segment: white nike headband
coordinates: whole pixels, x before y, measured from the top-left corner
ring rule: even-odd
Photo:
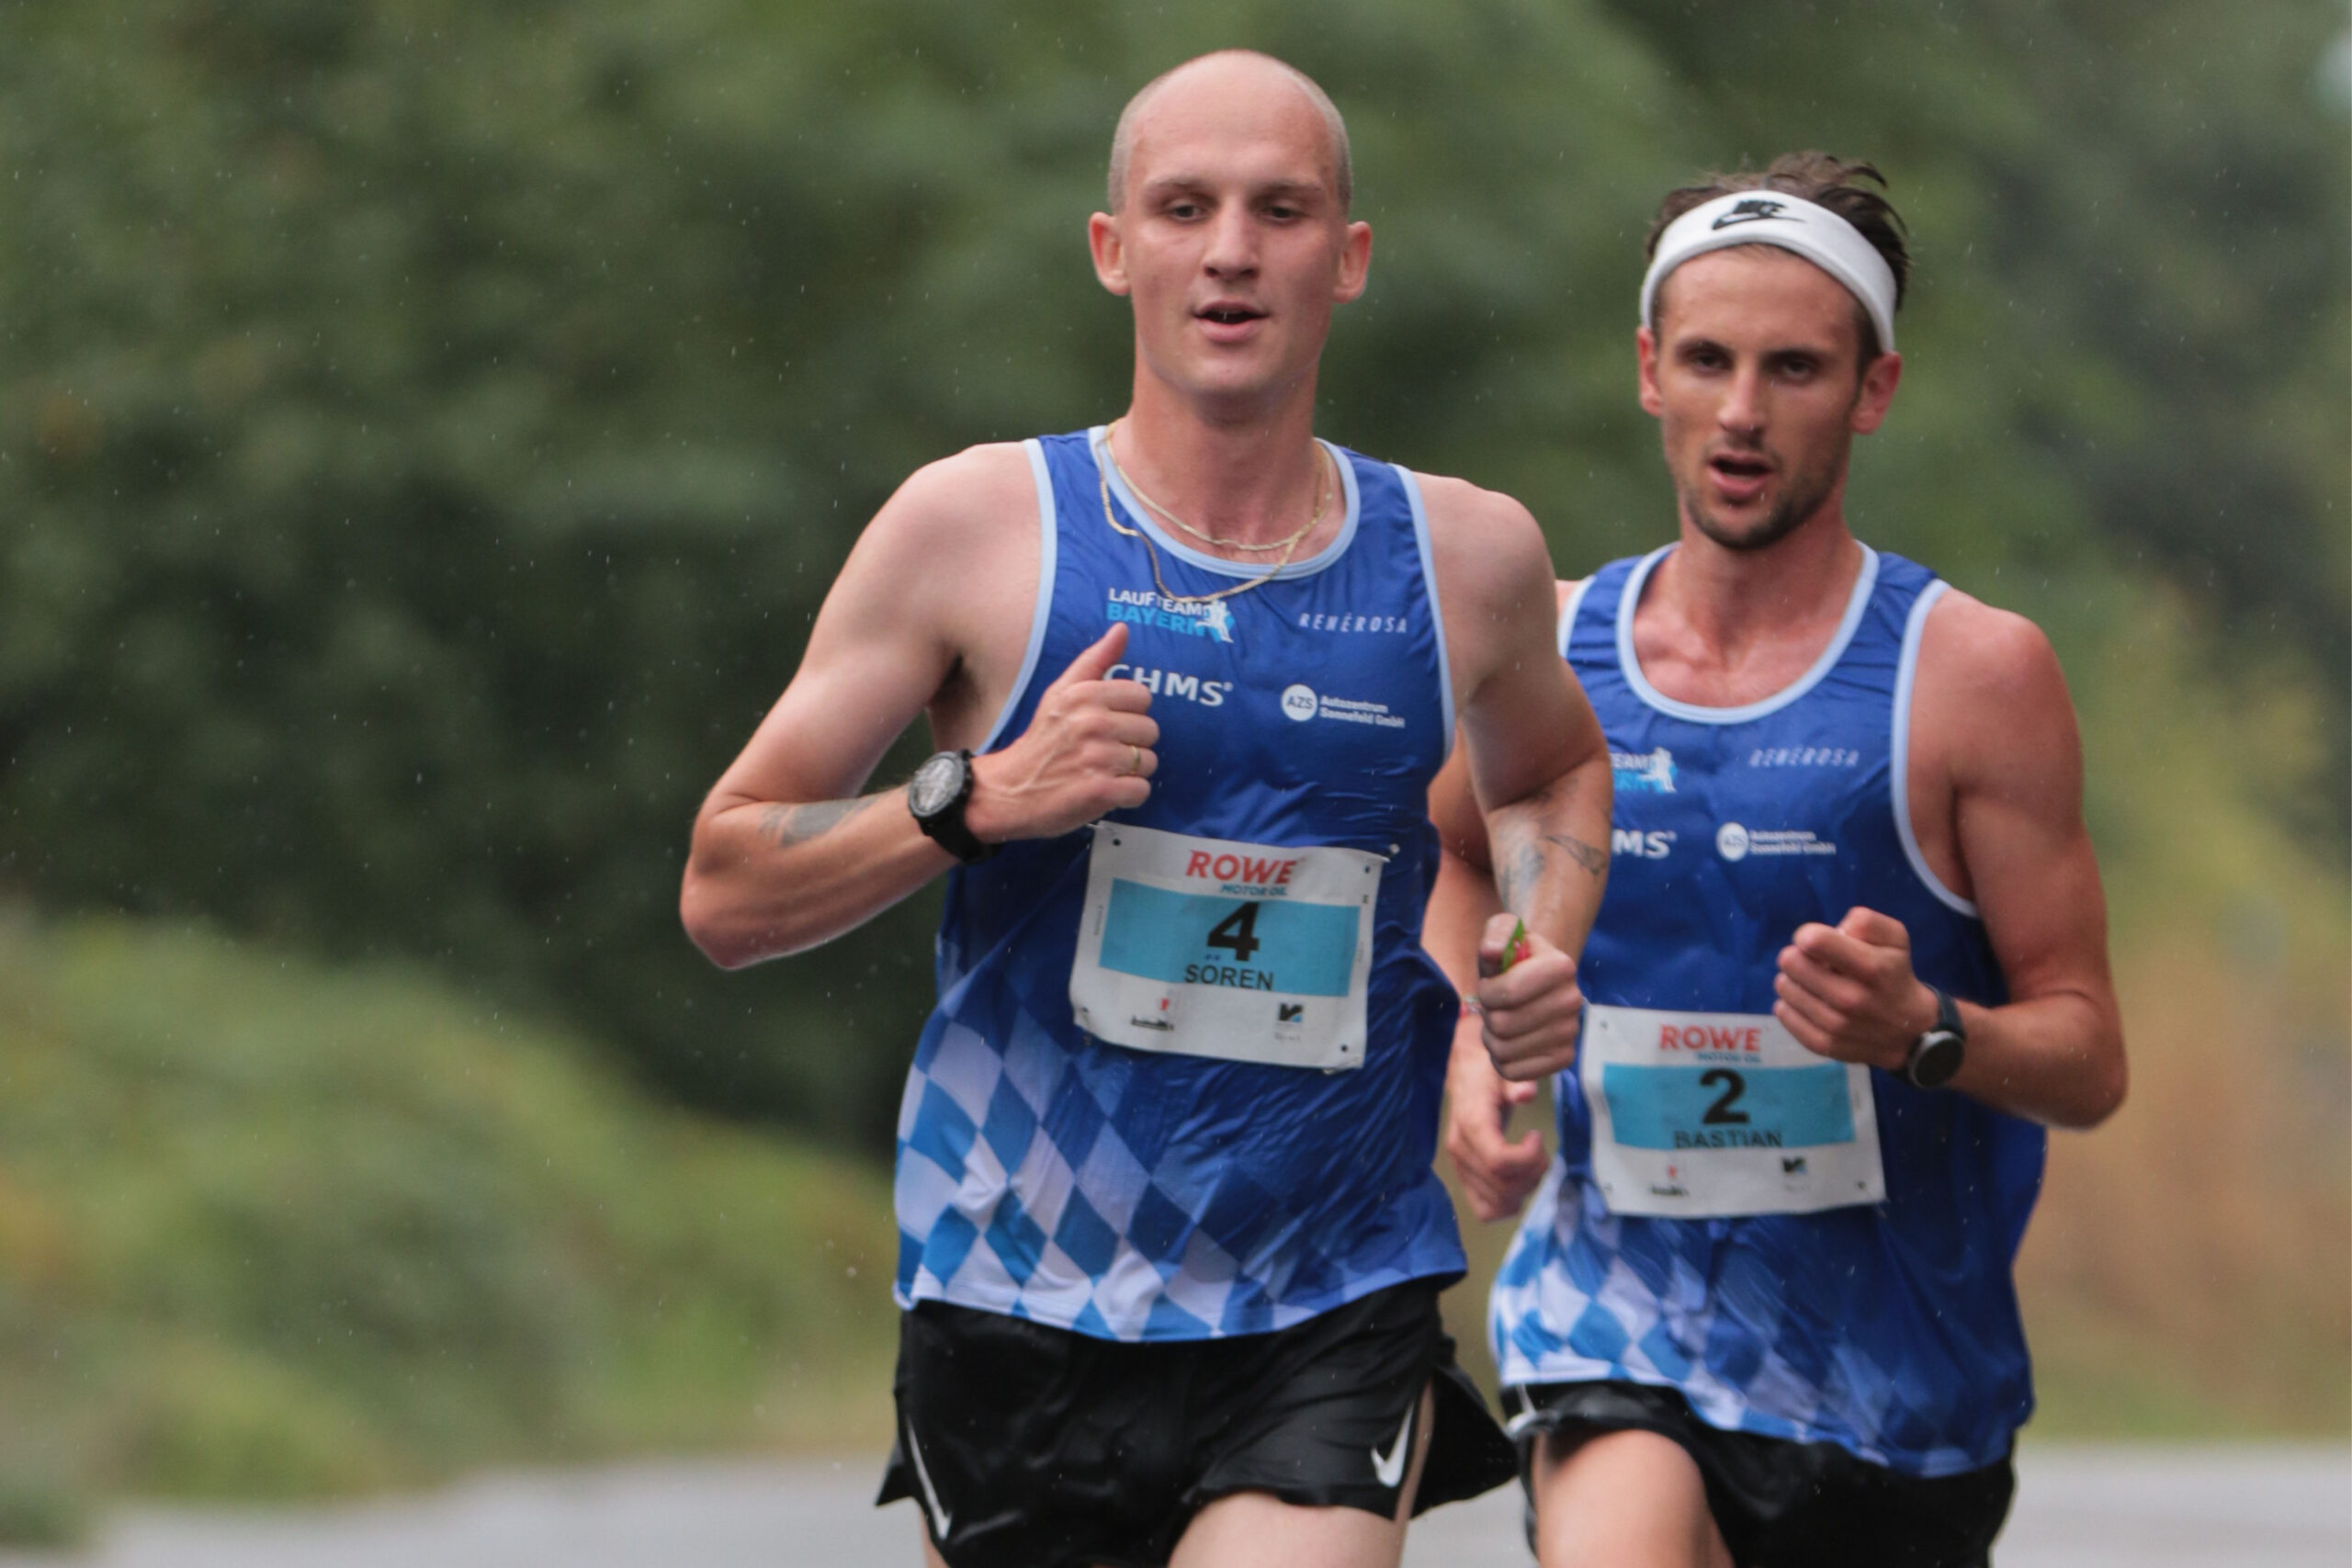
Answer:
[[[1785,193],[1750,190],[1732,193],[1705,202],[1672,221],[1660,237],[1640,296],[1640,321],[1655,329],[1655,296],[1672,270],[1700,254],[1741,244],[1766,244],[1787,250],[1810,261],[1845,287],[1860,302],[1875,328],[1882,351],[1894,351],[1896,284],[1893,270],[1879,251],[1849,221],[1823,206]]]

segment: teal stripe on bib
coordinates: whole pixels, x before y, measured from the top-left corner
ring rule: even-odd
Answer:
[[[1845,1066],[1834,1063],[1817,1066],[1743,1070],[1721,1066],[1655,1067],[1609,1064],[1603,1067],[1603,1085],[1616,1142],[1626,1146],[1657,1150],[1760,1147],[1801,1147],[1853,1142],[1855,1135]]]
[[[1357,938],[1359,910],[1345,906],[1210,897],[1169,891],[1121,879],[1112,886],[1100,962],[1110,970],[1168,983],[1223,984],[1295,995],[1341,997],[1348,993]]]

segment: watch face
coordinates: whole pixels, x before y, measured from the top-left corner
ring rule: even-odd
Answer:
[[[961,781],[962,770],[959,758],[951,752],[930,757],[913,774],[909,786],[910,809],[918,817],[929,817],[942,810],[955,797]]]
[[[1963,1062],[1964,1043],[1962,1036],[1944,1031],[1932,1031],[1922,1038],[1910,1064],[1908,1076],[1917,1086],[1927,1089],[1941,1088],[1955,1077]]]

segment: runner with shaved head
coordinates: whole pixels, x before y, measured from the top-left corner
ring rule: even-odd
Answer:
[[[1419,942],[1438,853],[1426,795],[1457,728],[1522,942],[1477,992],[1493,1027],[1537,1059],[1566,1060],[1579,1007],[1571,958],[1598,905],[1606,862],[1609,764],[1593,716],[1550,646],[1550,568],[1533,519],[1509,499],[1365,458],[1314,436],[1317,371],[1333,310],[1363,290],[1373,236],[1351,215],[1346,130],[1322,90],[1282,62],[1235,51],[1187,62],[1138,93],[1115,133],[1107,209],[1088,221],[1097,276],[1134,311],[1133,400],[1105,427],[964,452],[915,473],[871,522],[828,596],[797,673],[698,816],[682,902],[688,930],[729,966],[815,947],[946,873],[936,1008],[916,1047],[899,1125],[899,1439],[882,1495],[920,1504],[929,1560],[965,1568],[1112,1564],[1396,1564],[1411,1513],[1508,1481],[1512,1453],[1453,1361],[1435,1298],[1465,1268],[1447,1195],[1430,1169],[1456,995]],[[905,787],[858,794],[889,743],[920,715],[941,748]]]

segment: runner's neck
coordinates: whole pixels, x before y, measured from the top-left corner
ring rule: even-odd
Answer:
[[[1679,545],[1649,575],[1634,621],[1634,642],[1645,677],[1668,697],[1708,706],[1736,706],[1768,696],[1808,670],[1837,633],[1865,558],[1833,499],[1786,537],[1762,549],[1743,551],[1724,547],[1685,523]]]
[[[1321,522],[1299,543],[1295,558],[1307,559],[1335,537],[1346,513],[1339,479],[1313,440],[1312,397],[1291,399],[1272,416],[1223,423],[1174,400],[1148,395],[1140,377],[1134,405],[1116,422],[1111,438],[1113,457],[1133,483],[1200,531],[1243,544],[1264,545],[1287,538],[1312,514],[1319,491],[1327,502]]]

